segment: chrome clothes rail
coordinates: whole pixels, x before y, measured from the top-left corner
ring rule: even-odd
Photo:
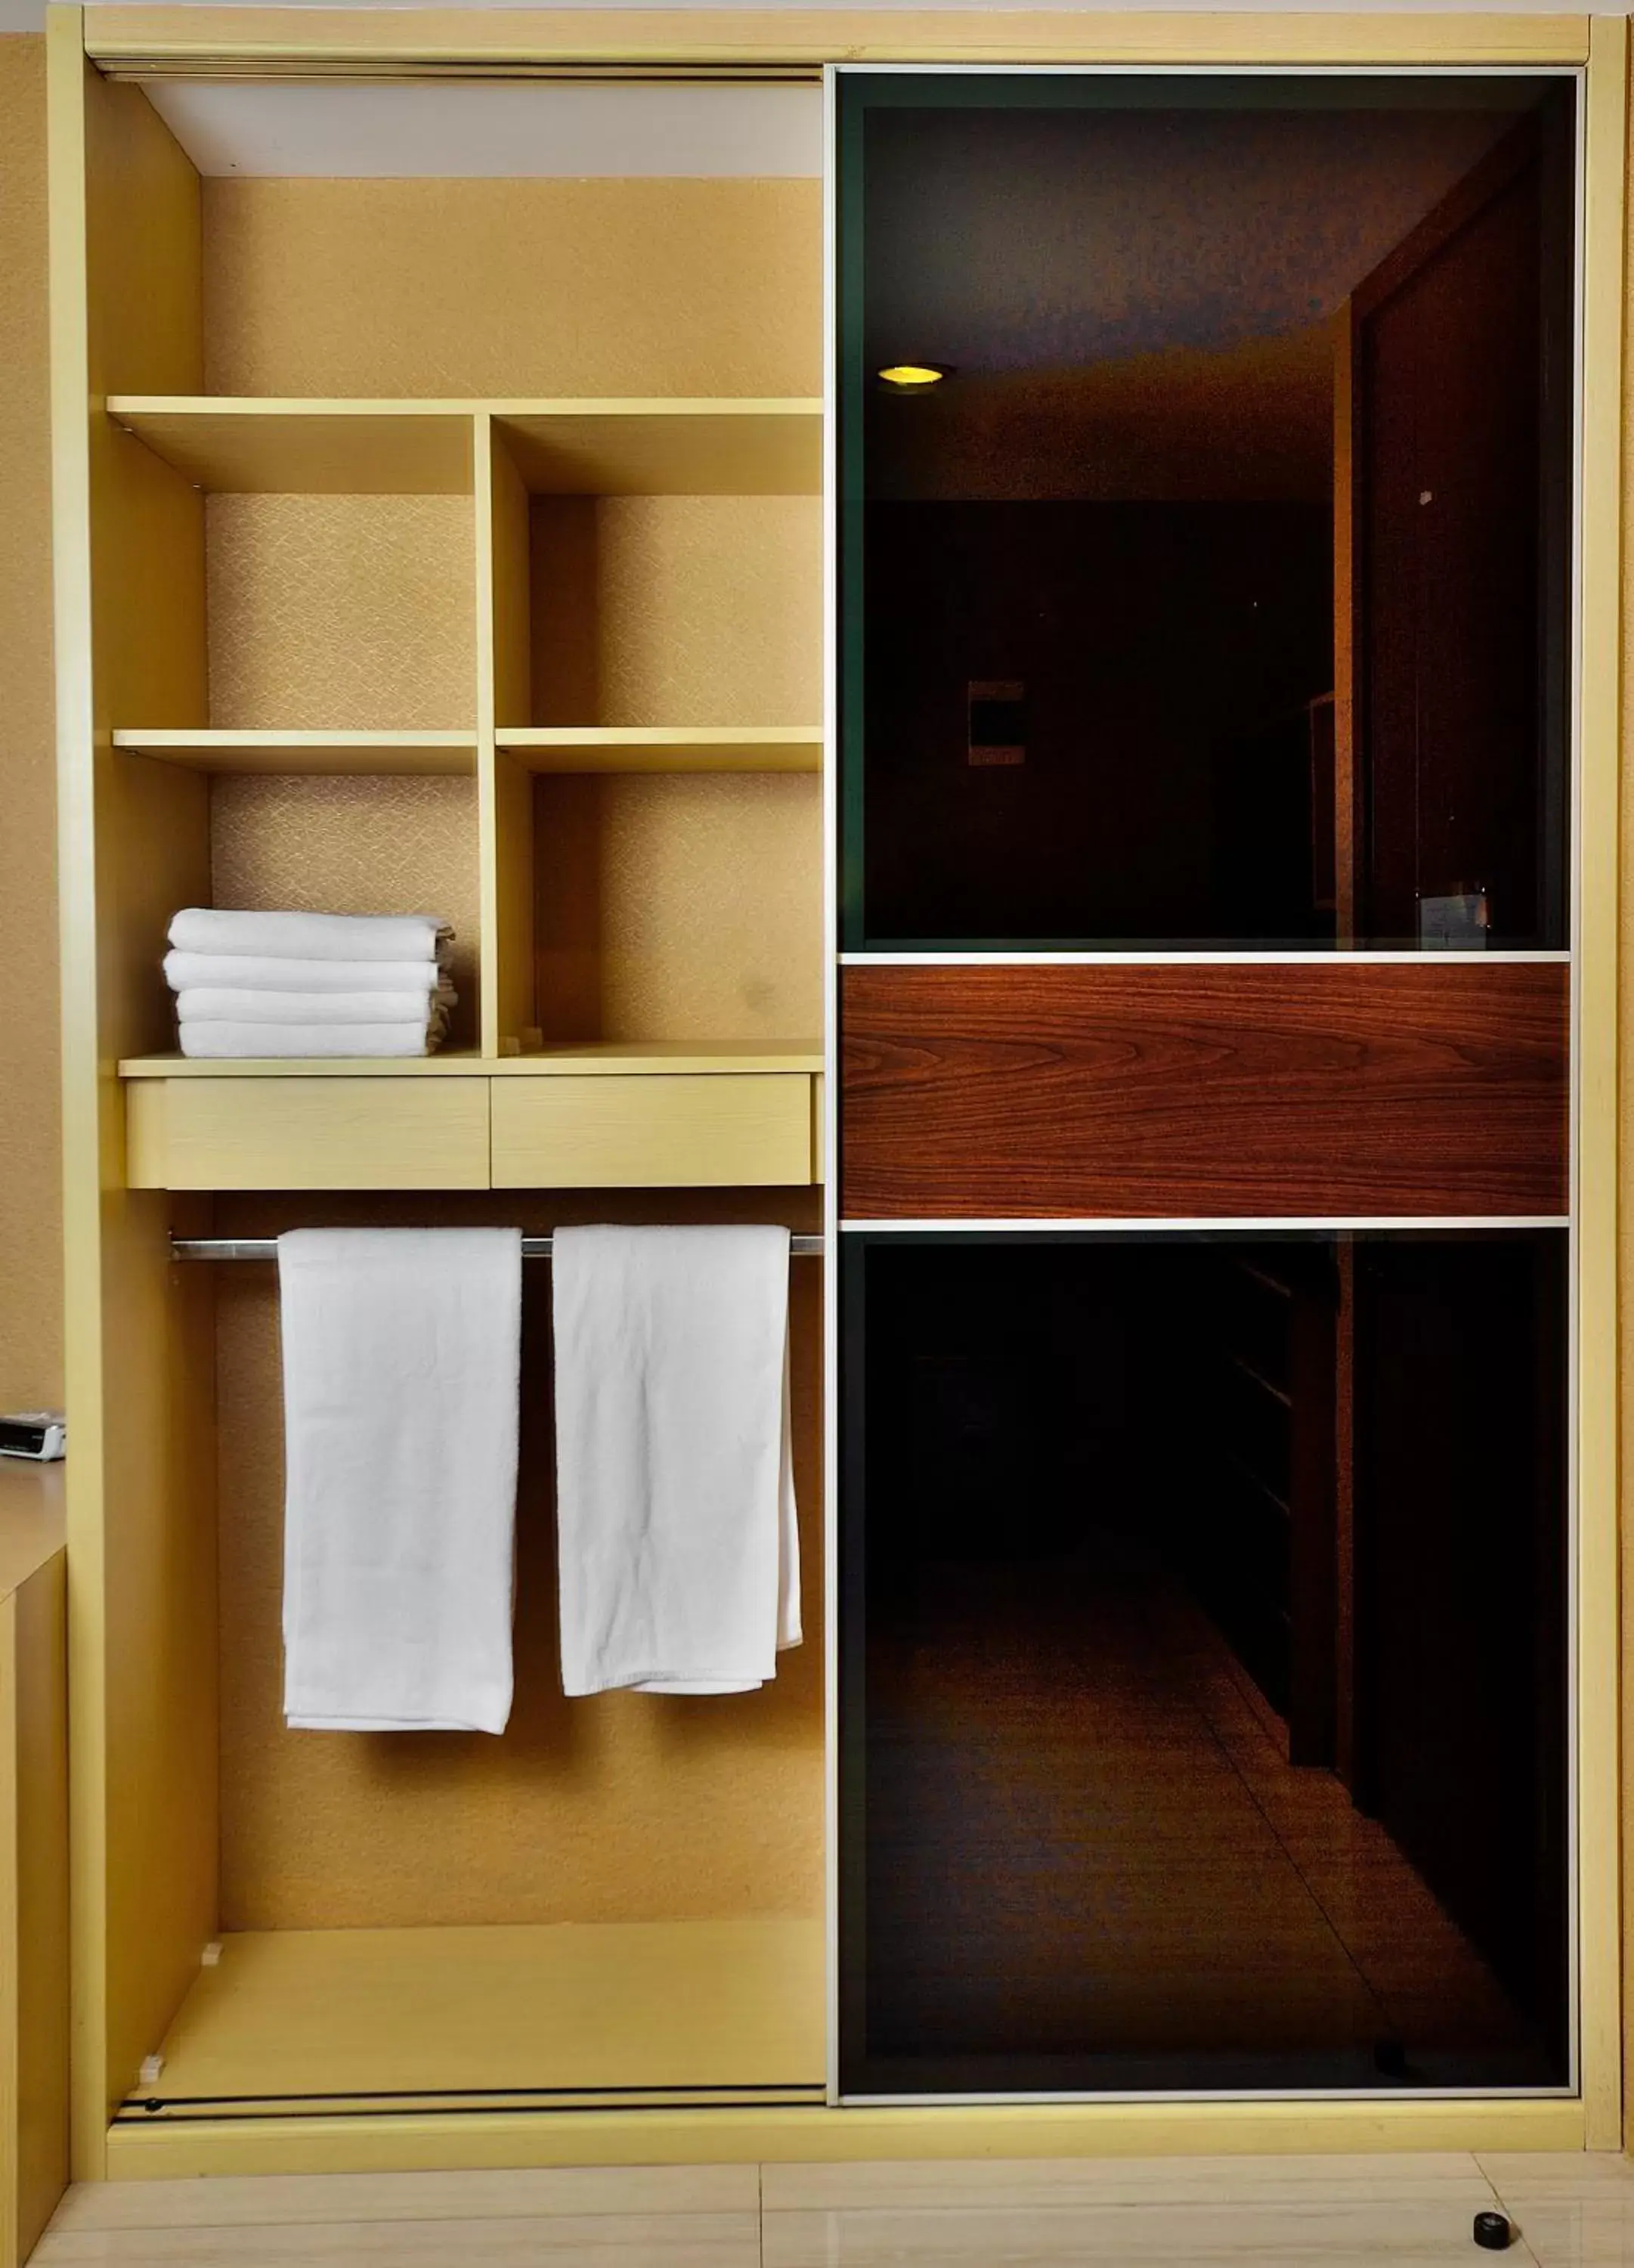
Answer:
[[[173,1238],[170,1244],[173,1261],[271,1261],[276,1258],[276,1241],[272,1239]],[[791,1252],[796,1257],[821,1256],[826,1245],[822,1234],[791,1233]],[[554,1239],[548,1235],[525,1235],[522,1240],[522,1256],[527,1260],[549,1260]]]

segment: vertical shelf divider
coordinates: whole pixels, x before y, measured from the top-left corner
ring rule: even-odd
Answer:
[[[529,534],[527,490],[490,413],[475,413],[475,466],[478,770],[481,860],[482,1052],[488,1058],[519,1051],[523,1035],[534,1022],[532,893],[532,780],[524,768],[496,744],[499,719],[526,719],[530,713]]]
[[[474,416],[473,466],[477,748],[479,890],[479,1046],[485,1059],[499,1056],[501,1034],[497,902],[498,848],[496,726],[496,623],[494,485],[492,476],[492,420],[488,412],[477,411]]]
[[[532,716],[530,496],[498,423],[490,420],[489,462],[492,499],[494,608],[494,674],[497,725]],[[495,776],[497,833],[497,909],[501,1028],[507,1035],[521,1035],[536,1024],[534,898],[534,782],[530,771],[509,751],[495,748]]]

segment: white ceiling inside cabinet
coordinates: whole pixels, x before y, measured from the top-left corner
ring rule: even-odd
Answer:
[[[817,85],[482,82],[420,81],[403,84],[254,83],[164,79],[149,83],[148,95],[202,174],[221,177],[410,178],[818,177],[822,172],[823,105]]]

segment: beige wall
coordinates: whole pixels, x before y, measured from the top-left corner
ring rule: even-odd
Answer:
[[[62,1347],[55,813],[50,623],[45,92],[44,38],[34,34],[0,36],[0,966],[4,1003],[0,1017],[0,1408],[58,1404],[62,1396]]]

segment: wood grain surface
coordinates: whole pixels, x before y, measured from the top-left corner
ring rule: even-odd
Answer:
[[[1319,1217],[1555,1214],[1567,1208],[1569,974],[1564,963],[1431,960],[1411,964],[850,966],[843,975],[842,1211],[850,1218]]]

